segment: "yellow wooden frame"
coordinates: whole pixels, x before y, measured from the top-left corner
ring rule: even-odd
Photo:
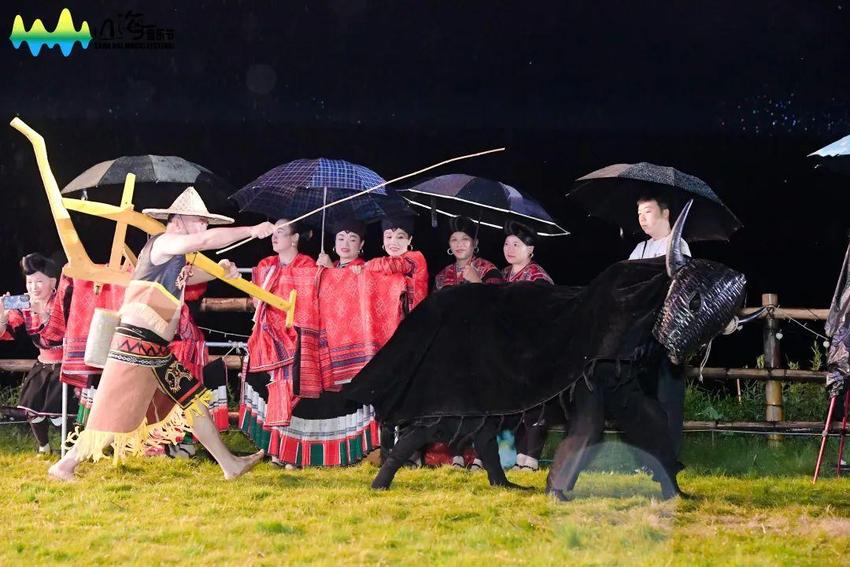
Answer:
[[[68,259],[63,271],[65,275],[102,284],[128,285],[132,276],[127,264],[136,265],[136,258],[125,242],[127,226],[133,226],[151,235],[159,234],[165,231],[165,226],[151,217],[135,211],[132,201],[135,184],[135,175],[128,174],[125,182],[120,206],[97,202],[62,197],[48,160],[45,141],[42,136],[18,118],[11,120],[11,126],[23,134],[32,143],[39,170],[62,246]],[[78,235],[69,214],[69,210],[112,220],[116,223],[109,263],[105,265],[96,264],[91,260]],[[186,254],[187,261],[213,276],[257,299],[286,312],[286,326],[291,327],[293,323],[296,291],[292,290],[287,301],[242,278],[225,278],[225,272],[217,263],[200,253]]]

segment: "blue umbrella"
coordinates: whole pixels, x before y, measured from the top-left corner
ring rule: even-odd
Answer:
[[[326,204],[385,183],[384,179],[369,168],[343,160],[320,158],[296,160],[271,169],[235,193],[230,197],[238,203],[240,210],[262,214],[275,219],[285,218],[290,219],[297,218]],[[324,226],[352,218],[362,222],[370,222],[383,217],[414,214],[394,190],[385,186],[328,208],[305,219],[307,223]]]
[[[518,220],[534,228],[540,236],[562,236],[570,234],[564,228],[560,227],[542,206],[530,196],[511,186],[497,181],[463,174],[450,174],[434,178],[398,192],[411,204],[432,211],[432,215],[439,214],[451,217],[463,215],[468,217],[482,225],[501,229],[506,221],[511,218]]]

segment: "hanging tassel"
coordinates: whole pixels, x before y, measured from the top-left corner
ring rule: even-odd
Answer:
[[[703,370],[707,363],[711,350],[712,342],[714,341],[710,341],[707,345],[705,354],[703,358],[699,367],[699,379],[702,384],[703,381]]]

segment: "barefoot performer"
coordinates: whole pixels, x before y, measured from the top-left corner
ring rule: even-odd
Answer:
[[[49,476],[62,480],[72,480],[77,464],[87,458],[100,459],[107,445],[112,445],[114,459],[143,452],[145,447],[157,443],[169,443],[182,436],[180,429],[191,430],[220,464],[227,480],[238,477],[263,458],[261,452],[246,458],[237,458],[224,447],[206,405],[210,393],[172,358],[167,346],[174,333],[182,306],[185,285],[209,280],[213,276],[288,313],[290,325],[296,294],[291,294],[288,301],[275,296],[240,278],[230,261],[213,262],[197,251],[220,247],[246,237],[265,238],[273,232],[273,225],[265,223],[252,227],[206,229],[208,224],[226,224],[234,221],[229,218],[209,213],[196,191],[190,187],[167,209],[150,209],[150,216],[133,211],[132,198],[135,176],[128,173],[120,206],[62,198],[49,164],[44,138],[16,117],[10,125],[25,135],[32,144],[50,207],[68,263],[63,270],[64,275],[103,284],[114,284],[127,288],[103,375],[85,430],[74,436],[77,445],[49,469]],[[113,220],[117,223],[109,265],[93,263],[81,242],[69,214],[68,209]],[[123,241],[128,226],[134,226],[154,236],[143,249],[138,262]],[[137,266],[132,275],[121,267],[123,257]],[[153,218],[167,219],[167,228]]]
[[[210,281],[214,277],[187,264],[186,254],[223,247],[247,237],[267,238],[275,228],[268,221],[251,227],[216,228],[208,229],[208,225],[230,224],[234,219],[210,213],[194,188],[188,187],[168,209],[147,209],[142,212],[154,218],[168,219],[165,233],[151,238],[142,250],[119,312],[120,320],[112,340],[107,361],[85,430],[79,433],[73,449],[50,469],[49,475],[64,480],[71,479],[76,466],[84,459],[100,460],[105,446],[112,445],[115,460],[127,455],[140,455],[148,444],[182,434],[182,430],[191,430],[221,466],[226,479],[236,478],[262,459],[263,451],[244,458],[235,457],[222,442],[206,405],[211,393],[177,361],[168,349],[169,342],[173,339],[183,303],[185,286]],[[157,391],[166,395],[156,405],[167,404],[172,406],[164,419],[150,425],[146,416]],[[220,264],[232,277],[239,277],[234,264],[224,259]]]

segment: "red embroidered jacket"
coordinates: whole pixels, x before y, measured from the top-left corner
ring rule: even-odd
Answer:
[[[546,271],[538,264],[532,261],[516,274],[511,275],[511,266],[509,265],[502,270],[502,274],[506,282],[511,283],[521,281],[541,281],[553,285],[555,284],[552,279]]]
[[[380,272],[388,274],[397,273],[404,275],[407,283],[407,302],[408,312],[415,308],[428,295],[428,283],[429,279],[425,257],[418,251],[409,251],[397,257],[387,256],[375,258],[365,263],[364,269],[368,271]]]
[[[476,269],[482,279],[482,283],[489,284],[503,283],[504,281],[501,273],[494,264],[482,258],[473,257],[471,261],[472,266]],[[435,290],[439,290],[445,287],[468,283],[458,269],[456,263],[452,263],[441,270],[435,277]]]
[[[66,322],[73,290],[72,279],[62,276],[59,281],[58,288],[50,298],[46,309],[47,319],[43,320],[28,310],[9,310],[7,327],[4,333],[0,336],[0,340],[15,340],[14,330],[23,327],[35,346],[39,351],[39,358],[42,362],[57,363],[62,361],[63,347],[63,340],[66,330]]]

